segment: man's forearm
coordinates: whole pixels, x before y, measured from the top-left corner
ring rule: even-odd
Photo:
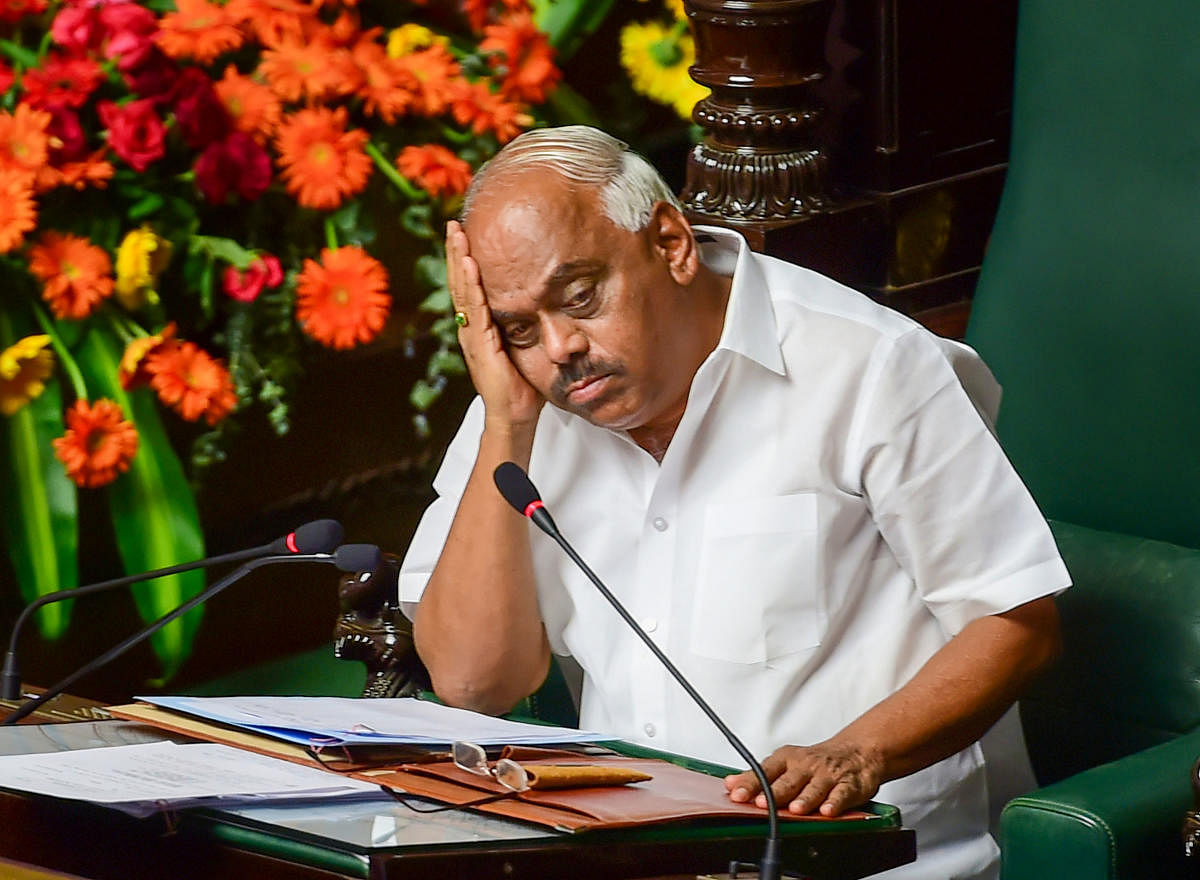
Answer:
[[[833,816],[874,796],[880,784],[916,772],[962,750],[982,736],[1008,708],[1033,678],[1059,651],[1058,618],[1052,598],[1042,598],[1002,614],[984,617],[972,622],[937,652],[905,686],[873,707],[824,743],[783,746],[762,762],[778,802],[800,814],[816,811]],[[726,785],[733,800],[765,802],[751,773],[727,776]]]
[[[442,551],[414,617],[414,638],[418,652],[429,671],[434,690],[447,704],[493,713],[506,711],[540,684],[549,668],[549,649],[539,612],[527,523],[513,512],[494,487],[492,472],[501,461],[512,460],[527,467],[533,434],[487,428],[482,435],[479,454]]]
[[[905,686],[846,727],[836,738],[878,747],[883,759],[883,781],[902,777],[954,754],[978,740],[1015,701],[1032,679],[1059,651],[1058,621],[1052,598],[1030,602],[1002,615],[990,615],[972,622],[935,654]]]

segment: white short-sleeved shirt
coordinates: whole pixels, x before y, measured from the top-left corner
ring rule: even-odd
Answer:
[[[606,430],[548,405],[540,417],[529,471],[562,533],[753,752],[762,757],[784,744],[810,744],[826,739],[908,681],[937,650],[971,621],[1065,589],[1070,580],[1044,520],[963,388],[941,340],[910,320],[814,272],[750,251],[741,235],[700,227],[705,263],[734,278],[721,340],[694,377],[685,413],[661,464],[620,431]],[[584,671],[580,726],[663,749],[738,767],[743,762],[555,543],[534,530],[531,537],[541,613],[554,652],[575,657]],[[989,833],[988,777],[979,743],[944,761],[882,788],[877,799],[900,806],[905,822],[918,830],[918,862],[888,875],[932,878],[992,876],[998,852]],[[433,483],[439,497],[427,510],[401,568],[400,600],[416,603],[438,558],[477,453],[484,412],[475,400]],[[998,736],[996,761],[1025,761],[1013,713]]]

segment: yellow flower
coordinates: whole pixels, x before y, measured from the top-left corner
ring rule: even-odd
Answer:
[[[674,16],[677,20],[682,21],[686,20],[686,14],[684,4],[684,0],[663,0],[663,4]],[[646,2],[646,0],[640,0],[640,2]]]
[[[146,225],[128,233],[120,244],[116,259],[116,274],[115,295],[123,307],[132,312],[149,302],[157,302],[157,295],[154,289],[156,280],[169,261],[171,253],[171,242],[159,236]]]
[[[9,417],[41,394],[45,386],[45,381],[54,370],[54,355],[49,349],[50,337],[43,334],[25,337],[0,353],[0,413]]]
[[[428,28],[414,23],[406,23],[388,32],[387,53],[390,58],[397,58],[402,57],[437,44],[448,46],[450,41],[448,37],[438,35]]]
[[[670,106],[685,120],[690,119],[694,105],[709,94],[709,90],[692,80],[687,69],[695,62],[695,50],[693,38],[680,26],[666,26],[656,22],[638,23],[626,24],[620,33],[621,61],[629,75],[634,89],[656,101]]]

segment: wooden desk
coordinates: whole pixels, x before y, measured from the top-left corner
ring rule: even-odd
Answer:
[[[440,880],[495,878],[632,878],[728,871],[729,861],[756,862],[763,849],[762,826],[717,822],[571,834],[465,810],[419,815],[388,798],[303,806],[262,806],[183,812],[171,823],[164,815],[138,820],[119,812],[87,804],[0,792],[0,856],[96,880],[224,878],[295,879],[436,877]],[[915,857],[915,833],[901,827],[895,809],[878,805],[879,819],[857,823],[783,823],[782,861],[785,870],[818,880],[850,880],[910,861]],[[103,736],[102,744],[160,736],[148,728],[121,722],[53,726],[55,742],[76,738],[85,746]],[[0,752],[14,753],[17,735],[30,744],[37,728],[7,728],[0,740]]]

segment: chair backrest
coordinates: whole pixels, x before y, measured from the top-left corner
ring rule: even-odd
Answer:
[[[997,431],[1008,453],[1048,517],[1200,547],[1200,2],[1188,0],[1024,0],[1020,4],[1011,158],[1005,190],[974,301],[966,340],[979,351],[1005,389]]]
[[[1021,716],[1031,760],[1039,782],[1044,785],[1086,769],[1169,740],[1200,726],[1200,683],[1195,672],[1200,656],[1200,550],[1132,536],[1099,531],[1067,523],[1050,523],[1075,585],[1058,599],[1064,640],[1063,655],[1021,699]],[[1189,767],[1180,767],[1181,779]]]

